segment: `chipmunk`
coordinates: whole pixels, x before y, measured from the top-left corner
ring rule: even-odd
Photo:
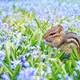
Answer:
[[[77,48],[78,53],[80,53],[80,35],[79,37],[76,33],[70,32],[65,32],[63,28],[64,27],[60,25],[56,25],[58,26],[53,27],[46,32],[43,37],[46,42],[51,46],[53,47],[60,48],[60,49],[65,51],[67,53],[71,53],[72,52],[72,48]]]

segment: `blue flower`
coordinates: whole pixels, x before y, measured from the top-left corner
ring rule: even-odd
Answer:
[[[20,61],[18,60],[14,60],[16,61],[11,61],[11,68],[14,69],[15,69],[18,64],[20,64]]]
[[[30,67],[29,63],[26,61],[22,63],[22,67],[26,68]]]
[[[56,54],[54,53],[52,53],[51,56],[52,57],[56,56]]]
[[[25,56],[21,56],[20,58],[21,62],[25,62],[26,60]]]
[[[66,23],[63,24],[64,31],[67,31],[68,29],[68,24]]]
[[[29,63],[27,62],[25,56],[21,56],[20,59],[22,66],[22,67],[26,68],[30,67]]]
[[[41,59],[43,63],[46,59],[48,57],[45,55],[41,55]]]
[[[28,68],[21,70],[18,76],[17,75],[17,80],[34,80],[35,75],[36,73],[36,69],[34,68]]]
[[[76,71],[74,71],[74,75],[77,79],[78,77],[78,75]]]
[[[22,36],[21,39],[23,41],[27,39],[26,36]]]
[[[75,62],[77,63],[77,67],[76,65],[75,70],[79,70],[80,72],[80,61]]]
[[[68,74],[66,74],[66,80],[73,80],[72,76],[71,76]]]
[[[3,21],[0,21],[0,28],[4,26],[5,25],[1,22]]]
[[[37,57],[38,57],[39,53],[40,53],[39,50],[33,50],[32,53],[32,57],[33,59]]]
[[[5,50],[1,50],[0,53],[0,61],[3,61],[5,59],[6,53],[5,55]]]
[[[2,65],[2,61],[0,61],[0,68]]]
[[[47,73],[50,74],[52,73],[51,66],[52,65],[48,63],[47,66]]]
[[[10,78],[8,74],[4,73],[1,75],[2,80],[10,80]]]
[[[45,78],[41,78],[38,80],[48,80]]]
[[[16,46],[17,47],[21,44],[21,40],[19,39],[17,40],[15,40],[14,43]]]

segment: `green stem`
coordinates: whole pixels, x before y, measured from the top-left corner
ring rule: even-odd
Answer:
[[[2,65],[7,72],[12,76],[12,73],[7,66],[3,63],[2,64]]]

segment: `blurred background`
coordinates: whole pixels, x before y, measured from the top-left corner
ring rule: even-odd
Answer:
[[[43,21],[44,20],[49,20],[50,23],[54,23],[55,18],[59,18],[60,19],[64,17],[65,17],[65,16],[70,18],[70,22],[71,20],[73,24],[74,22],[74,26],[79,27],[80,27],[80,21],[78,21],[74,18],[78,17],[79,20],[80,16],[79,18],[80,14],[80,1],[78,0],[35,0],[37,1],[33,0],[0,0],[0,19],[3,19],[4,17],[13,15],[15,13],[17,14],[19,9],[27,11],[31,13],[33,12],[37,15],[35,16],[40,18],[39,19]],[[67,22],[65,22],[65,25],[67,25]]]

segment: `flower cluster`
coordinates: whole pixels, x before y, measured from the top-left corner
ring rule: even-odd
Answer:
[[[80,59],[77,55],[74,55],[75,50],[72,55],[65,61],[63,61],[63,53],[59,51],[55,48],[53,49],[44,43],[43,38],[43,34],[44,34],[46,29],[52,26],[52,25],[61,24],[63,25],[65,32],[66,30],[73,31],[71,30],[78,32],[76,31],[80,32],[80,30],[79,29],[75,30],[75,26],[78,27],[80,27],[80,6],[79,8],[80,1],[76,1],[68,0],[65,1],[61,0],[38,0],[10,0],[0,0],[0,42],[0,80],[75,80],[73,79],[78,80],[80,79],[80,63],[79,59]]]

